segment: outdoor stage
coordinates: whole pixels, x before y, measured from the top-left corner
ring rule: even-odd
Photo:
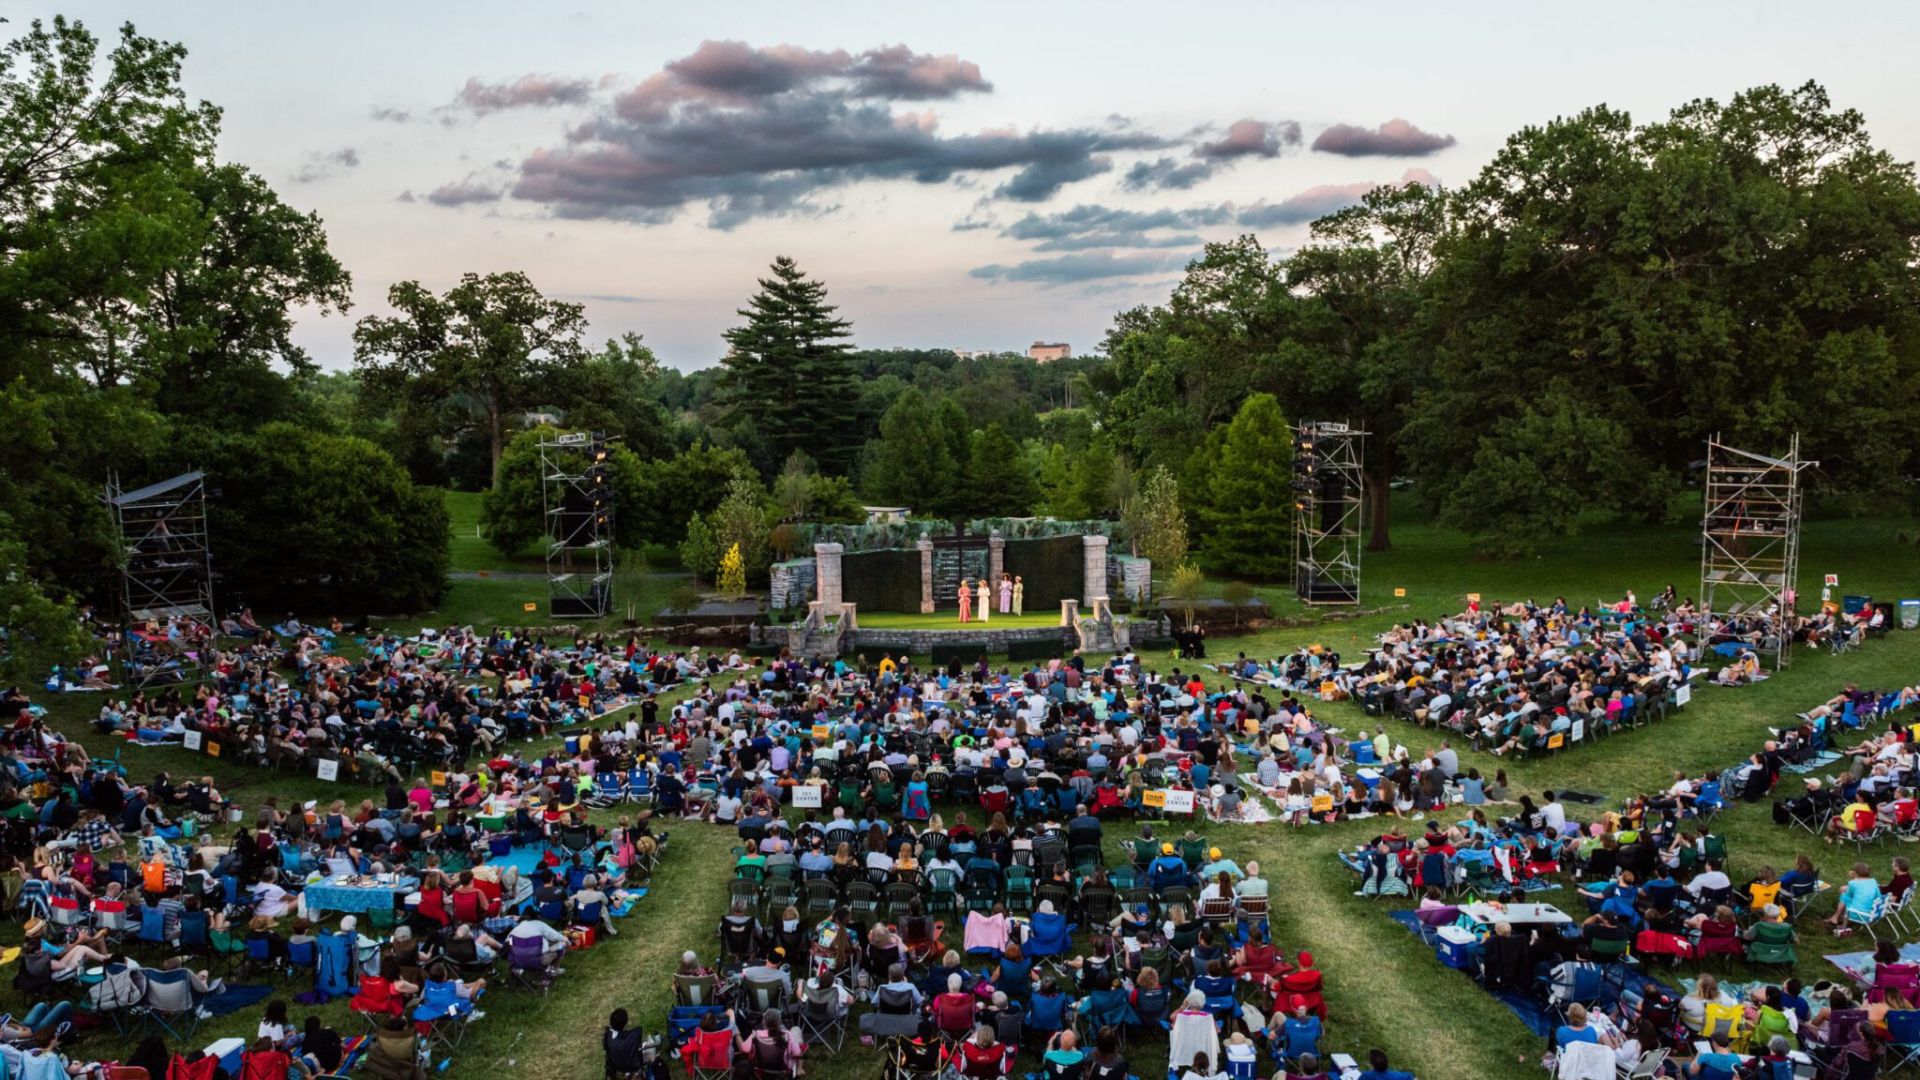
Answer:
[[[1061,627],[1061,613],[1057,610],[1043,612],[1029,611],[1021,615],[993,613],[989,621],[984,622],[976,618],[965,624],[959,623],[956,610],[937,611],[930,614],[899,612],[873,612],[861,610],[856,617],[861,630],[932,630],[959,633],[984,633],[999,630]]]

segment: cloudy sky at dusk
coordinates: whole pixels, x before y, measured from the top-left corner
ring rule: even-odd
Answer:
[[[1863,111],[1879,145],[1907,161],[1920,156],[1910,45],[1920,33],[1920,6],[1853,5],[1625,3],[1563,15],[1541,5],[1017,4],[385,4],[81,3],[46,8],[31,0],[8,18],[68,13],[107,33],[121,20],[188,47],[187,88],[225,109],[223,153],[263,173],[292,205],[317,210],[355,281],[357,308],[347,317],[303,319],[299,336],[325,366],[348,364],[352,319],[381,308],[389,284],[410,277],[443,289],[463,271],[525,270],[546,293],[586,303],[595,338],[639,330],[668,362],[690,370],[718,360],[721,333],[769,259],[784,252],[827,282],[864,345],[1019,349],[1038,338],[1093,349],[1115,310],[1159,299],[1201,243],[1252,230],[1271,248],[1298,244],[1308,222],[1382,181],[1467,181],[1514,129],[1604,102],[1650,120],[1693,96],[1726,97],[1756,83],[1823,81],[1837,105]]]

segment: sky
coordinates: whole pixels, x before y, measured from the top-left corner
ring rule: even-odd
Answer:
[[[1821,81],[1837,106],[1861,110],[1878,145],[1905,161],[1920,157],[1920,107],[1909,46],[1920,34],[1920,5],[1768,3],[1461,4],[875,3],[332,3],[77,3],[41,9],[31,0],[8,19],[68,14],[109,35],[120,22],[187,47],[186,89],[224,109],[221,155],[262,173],[289,204],[318,213],[354,281],[355,309],[341,317],[302,313],[296,337],[325,368],[350,367],[354,319],[384,310],[388,287],[407,279],[444,291],[465,272],[524,271],[547,295],[584,303],[595,340],[638,331],[666,363],[690,371],[719,361],[723,333],[776,254],[826,283],[861,346],[1020,350],[1040,339],[1094,352],[1117,310],[1161,301],[1203,243],[1250,232],[1279,252],[1302,243],[1311,218],[1349,204],[1377,183],[1469,181],[1513,131],[1603,103],[1649,121],[1698,96],[1725,99],[1752,85]]]

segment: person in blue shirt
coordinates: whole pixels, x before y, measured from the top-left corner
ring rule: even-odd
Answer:
[[[1189,885],[1188,869],[1185,861],[1176,854],[1172,844],[1162,844],[1160,855],[1149,864],[1146,874],[1148,887],[1158,892],[1170,887]]]
[[[1358,1080],[1414,1080],[1413,1074],[1405,1071],[1395,1070],[1390,1067],[1389,1058],[1385,1051],[1375,1047],[1368,1052],[1368,1068],[1359,1074]]]
[[[1287,1061],[1296,1061],[1307,1055],[1318,1056],[1323,1029],[1322,1021],[1304,1004],[1300,1004],[1279,1028],[1276,1048],[1278,1055]]]
[[[1588,1014],[1584,1005],[1575,1002],[1566,1010],[1566,1022],[1556,1028],[1554,1039],[1554,1048],[1558,1049],[1576,1042],[1600,1043],[1598,1032],[1588,1022]]]
[[[1737,1070],[1746,1061],[1743,1057],[1730,1051],[1727,1036],[1723,1033],[1715,1033],[1711,1038],[1711,1048],[1708,1052],[1699,1054],[1687,1069],[1686,1075],[1704,1080],[1732,1080]]]

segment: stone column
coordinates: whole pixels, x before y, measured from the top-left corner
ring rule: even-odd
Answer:
[[[1074,626],[1077,622],[1079,601],[1072,598],[1061,599],[1061,612],[1060,625],[1064,627]]]
[[[990,594],[990,601],[997,613],[1001,577],[1004,571],[1004,556],[1005,538],[996,530],[989,535],[989,566],[988,575]]]
[[[1091,609],[1095,598],[1108,595],[1107,572],[1108,537],[1097,534],[1083,535],[1083,596],[1081,602],[1084,607]]]
[[[844,549],[840,543],[819,543],[814,546],[816,562],[816,593],[822,615],[831,617],[839,613],[843,598],[842,556]]]
[[[921,587],[920,610],[921,614],[933,614],[935,609],[933,559],[934,546],[931,538],[923,534],[916,543],[920,558],[920,575]]]

